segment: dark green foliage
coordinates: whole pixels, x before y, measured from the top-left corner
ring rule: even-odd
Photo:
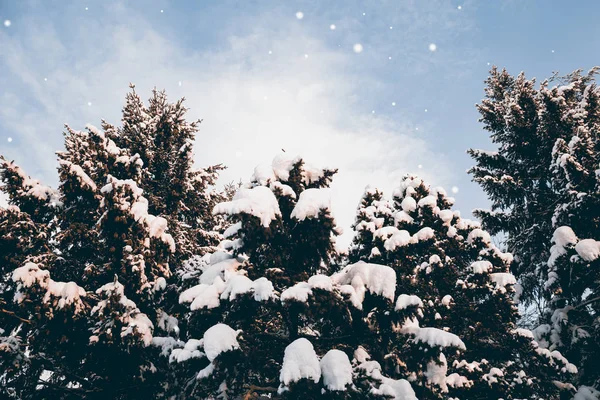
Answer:
[[[431,189],[417,177],[407,176],[395,191],[392,202],[384,201],[375,189],[367,189],[364,199],[371,198],[371,203],[364,200],[359,206],[355,226],[359,231],[350,252],[351,261],[364,259],[393,267],[397,275],[397,294],[415,294],[422,302],[421,325],[449,331],[458,336],[467,348],[460,354],[444,351],[443,362],[438,362],[439,367],[447,368],[440,381],[424,373],[413,385],[419,398],[456,396],[475,399],[498,398],[536,398],[541,395],[557,399],[562,389],[548,383],[554,380],[569,382],[571,378],[564,368],[575,369],[558,355],[554,360],[545,349],[538,351],[538,344],[531,339],[532,334],[516,329],[518,311],[513,300],[515,279],[507,270],[513,257],[498,250],[491,242],[490,235],[479,228],[478,223],[461,218],[459,213],[450,209],[454,201],[440,188]],[[404,347],[397,355],[407,366],[406,371],[428,371],[429,359]],[[375,215],[375,211],[386,217],[373,224],[366,216]],[[503,375],[491,377],[498,372]]]
[[[579,367],[579,381],[586,385],[599,384],[600,375],[597,368],[590,366],[600,353],[598,330],[598,286],[599,279],[596,256],[582,248],[589,244],[593,248],[600,237],[599,189],[600,147],[600,92],[595,81],[596,67],[584,75],[580,69],[564,77],[555,76],[535,88],[535,80],[527,80],[522,72],[517,78],[493,68],[487,82],[486,97],[478,107],[485,127],[498,150],[494,152],[470,149],[469,153],[478,164],[469,171],[492,200],[492,211],[477,210],[476,214],[491,233],[501,233],[505,239],[505,247],[516,256],[512,268],[522,286],[521,298],[527,305],[536,304],[540,325],[534,332],[540,344],[552,351],[558,350]],[[582,252],[575,251],[577,244]]]
[[[222,166],[194,170],[192,147],[199,122],[186,123],[184,102],[168,103],[164,92],[154,91],[147,108],[132,89],[124,106],[122,127],[115,127],[103,121],[101,130],[89,125],[82,132],[66,127],[64,151],[59,152],[59,192],[47,187],[28,176],[12,162],[0,158],[0,177],[10,205],[8,209],[0,209],[1,315],[2,382],[2,394],[16,398],[146,398],[160,396],[165,386],[166,372],[150,344],[154,333],[178,334],[177,319],[167,313],[176,312],[172,294],[181,274],[173,274],[191,254],[203,254],[219,242],[219,234],[211,231],[219,222],[211,213],[214,204],[224,197],[211,189]]]
[[[254,176],[247,191],[260,186],[270,187],[276,199],[279,215],[265,226],[259,217],[247,212],[236,213],[231,222],[239,222],[240,227],[234,235],[241,239],[241,244],[234,249],[234,254],[245,254],[250,264],[249,271],[250,277],[266,276],[273,279],[277,285],[281,284],[288,285],[303,280],[318,272],[324,273],[331,272],[330,266],[335,256],[334,244],[338,231],[327,205],[318,210],[318,214],[310,218],[293,217],[293,210],[306,190],[314,191],[328,188],[332,177],[338,170],[316,169],[311,166],[307,167],[302,159],[290,157],[284,153],[275,159],[273,171],[270,176]],[[236,204],[235,196],[232,201],[221,205],[220,213],[231,214],[231,205]]]
[[[275,158],[271,167],[256,169],[251,184],[239,190],[232,200],[218,205],[214,211],[231,216],[233,224],[224,234],[234,240],[224,242],[223,247],[233,249],[232,254],[217,252],[201,261],[192,260],[201,273],[188,272],[185,277],[196,282],[180,295],[179,303],[190,304],[190,312],[186,318],[187,343],[179,343],[173,350],[170,339],[160,338],[156,344],[170,357],[181,354],[217,324],[224,324],[241,332],[238,338],[242,355],[237,361],[241,372],[229,370],[234,376],[221,374],[217,369],[233,367],[213,363],[215,370],[209,377],[198,378],[192,383],[195,393],[201,397],[228,395],[233,397],[254,398],[277,390],[279,398],[333,398],[337,399],[411,397],[414,393],[408,380],[414,373],[422,381],[429,361],[438,356],[442,346],[455,351],[462,346],[454,335],[446,334],[452,342],[435,344],[413,340],[420,332],[418,327],[410,332],[399,329],[408,320],[415,321],[423,315],[419,307],[395,308],[395,281],[404,278],[389,267],[361,262],[338,269],[332,261],[340,257],[333,251],[333,240],[337,233],[329,209],[328,195],[329,173],[306,165],[302,160],[283,154]],[[318,373],[296,371],[286,363],[287,349],[300,340],[308,340],[306,351],[315,353],[301,363],[316,364],[334,349],[342,351],[347,366],[352,369],[351,385],[344,390],[332,390],[325,381],[326,372]],[[439,393],[439,389],[423,383],[423,387],[414,387],[421,399]],[[187,361],[174,361],[170,364],[180,372]],[[196,371],[190,367],[187,371],[190,384]],[[295,377],[285,382],[283,370]]]

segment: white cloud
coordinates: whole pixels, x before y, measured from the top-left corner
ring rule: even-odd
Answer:
[[[340,169],[334,184],[334,212],[348,233],[356,206],[366,184],[375,184],[389,191],[405,173],[417,171],[433,183],[450,182],[449,166],[443,157],[432,153],[427,142],[414,132],[410,117],[400,124],[364,110],[356,96],[359,78],[346,71],[357,55],[352,52],[328,48],[321,40],[293,27],[286,27],[276,34],[256,27],[248,36],[230,36],[227,45],[215,50],[189,51],[143,22],[113,27],[109,36],[95,36],[93,26],[87,28],[88,36],[79,40],[80,55],[74,58],[52,26],[45,24],[26,37],[7,40],[0,48],[8,57],[7,64],[21,82],[0,96],[0,117],[21,143],[11,155],[34,175],[54,176],[54,151],[61,146],[60,129],[65,120],[78,129],[88,122],[99,125],[99,117],[117,124],[128,82],[135,82],[137,92],[148,98],[152,87],[165,88],[172,100],[185,95],[190,110],[189,118],[203,118],[196,148],[196,158],[199,165],[224,162],[228,167],[221,182],[250,178],[255,164],[269,162],[282,148],[290,153],[303,155],[306,160]],[[372,78],[360,77],[360,85],[381,84]],[[35,99],[28,103],[15,93],[18,89]],[[45,64],[36,63],[36,59],[46,59]]]

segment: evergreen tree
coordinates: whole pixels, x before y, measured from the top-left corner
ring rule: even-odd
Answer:
[[[351,262],[362,260],[388,265],[394,269],[398,278],[396,291],[406,298],[405,304],[420,304],[422,324],[453,333],[464,343],[465,349],[460,355],[450,352],[441,353],[436,363],[426,365],[420,378],[415,381],[415,390],[420,397],[429,398],[426,389],[432,385],[437,387],[437,396],[475,399],[500,398],[510,399],[525,398],[558,398],[562,391],[567,396],[572,388],[568,382],[577,369],[558,352],[552,353],[532,340],[533,333],[516,327],[518,312],[513,300],[515,279],[508,271],[513,256],[502,252],[493,245],[489,234],[481,229],[478,223],[461,218],[459,213],[451,209],[454,200],[441,188],[432,189],[416,176],[408,175],[394,192],[390,208],[384,214],[393,216],[390,225],[362,224],[365,215],[382,202],[381,197],[374,200],[375,205],[362,201],[357,212],[357,227],[361,227],[349,254]],[[411,358],[401,353],[397,356],[405,362]],[[366,196],[375,191],[368,188]],[[565,384],[551,384],[555,381]]]
[[[221,166],[193,170],[192,146],[198,122],[186,123],[184,102],[168,103],[163,92],[154,91],[147,109],[132,90],[123,111],[123,126],[117,128],[103,121],[102,130],[89,125],[82,132],[66,127],[64,151],[58,152],[60,189],[55,191],[30,178],[17,165],[2,158],[0,168],[4,191],[9,197],[10,208],[0,210],[1,278],[3,331],[1,335],[2,366],[7,370],[2,375],[3,393],[18,398],[154,398],[165,384],[156,351],[150,345],[154,333],[177,334],[179,327],[171,305],[180,274],[173,274],[191,254],[202,254],[216,244],[220,235],[211,231],[219,221],[211,213],[214,204],[224,196],[211,190]]]
[[[25,338],[31,326],[31,320],[13,301],[16,289],[12,283],[12,272],[30,259],[37,261],[54,260],[55,256],[52,252],[48,240],[53,230],[55,214],[61,206],[58,194],[52,189],[31,178],[18,166],[0,156],[0,180],[5,184],[0,188],[12,198],[12,204],[5,209],[0,206],[0,358],[0,368],[3,372],[0,376],[0,393],[11,398],[21,398],[25,389],[36,383],[37,379],[33,380],[32,376],[38,375],[42,371],[30,362],[30,358],[26,355],[27,344]]]
[[[553,150],[559,139],[568,143],[577,131],[581,121],[585,124],[593,123],[597,110],[582,116],[576,112],[585,91],[589,97],[593,91],[585,88],[592,88],[595,69],[585,76],[578,71],[565,77],[565,85],[549,88],[549,80],[543,81],[539,89],[535,89],[535,79],[528,80],[523,73],[514,78],[506,70],[498,71],[494,66],[486,83],[486,97],[477,107],[481,115],[481,119],[493,142],[498,148],[497,152],[471,149],[467,152],[478,162],[470,171],[474,181],[480,184],[492,202],[492,210],[476,210],[475,214],[481,219],[484,227],[492,234],[503,233],[506,237],[506,248],[516,256],[512,268],[524,287],[522,299],[529,300],[541,296],[542,289],[553,229],[552,219],[558,199],[557,190],[551,180],[550,166],[554,163]],[[588,107],[596,105],[591,101]]]
[[[600,354],[598,307],[598,275],[596,242],[600,228],[598,172],[600,164],[600,93],[595,82],[596,67],[587,74],[577,71],[563,78],[553,77],[559,83],[551,88],[550,81],[544,81],[537,90],[533,80],[527,80],[522,73],[516,79],[504,71],[492,70],[487,82],[486,97],[478,107],[485,125],[498,149],[495,153],[476,150],[469,151],[478,164],[470,170],[474,180],[480,183],[492,201],[492,211],[477,210],[477,215],[482,218],[483,225],[493,233],[502,233],[506,238],[506,248],[515,255],[514,271],[523,285],[522,299],[528,302],[534,300],[539,304],[540,326],[535,329],[536,338],[542,346],[552,351],[558,350],[579,366],[579,380],[583,385],[599,385],[600,374],[593,364]]]
[[[416,390],[423,398],[440,396],[444,388],[425,378],[438,364],[445,366],[444,352],[453,354],[464,350],[464,343],[455,335],[441,329],[419,327],[423,305],[420,299],[407,293],[396,297],[397,279],[402,279],[392,267],[360,261],[335,270],[332,239],[336,236],[335,222],[330,213],[328,184],[334,172],[311,167],[300,158],[280,154],[269,167],[258,167],[250,184],[240,189],[231,201],[216,205],[215,212],[230,215],[232,225],[224,234],[233,239],[223,243],[223,251],[191,260],[187,277],[197,283],[181,293],[179,302],[190,309],[188,317],[181,321],[183,341],[170,337],[154,337],[153,342],[169,360],[180,386],[170,387],[166,395],[231,398],[248,398],[265,395],[294,399],[302,397],[344,399],[381,398],[416,399]]]
[[[224,167],[219,165],[198,169],[193,168],[193,145],[200,121],[187,122],[185,118],[187,110],[182,99],[174,103],[169,103],[164,91],[153,90],[153,94],[149,101],[149,106],[145,107],[131,84],[132,91],[127,95],[126,104],[123,110],[123,123],[121,128],[115,129],[106,123],[104,128],[119,147],[126,148],[133,154],[138,154],[143,167],[141,175],[135,183],[147,193],[149,213],[167,218],[169,229],[176,241],[178,247],[174,256],[178,261],[187,259],[192,255],[203,254],[218,242],[220,238],[213,230],[216,222],[210,214],[215,204],[223,200],[222,194],[207,189],[214,185],[219,173]]]
[[[559,350],[580,366],[580,382],[584,385],[600,387],[600,375],[595,365],[600,354],[600,299],[600,274],[598,258],[600,254],[600,162],[600,92],[595,83],[588,83],[577,73],[569,77],[571,83],[566,86],[546,90],[546,95],[560,98],[556,93],[561,93],[564,98],[576,97],[579,101],[575,107],[564,109],[564,119],[570,119],[574,128],[569,136],[557,139],[552,152],[551,181],[558,200],[552,218],[553,233],[544,288],[547,307],[535,332],[550,350]]]
[[[251,277],[265,275],[277,282],[281,281],[286,285],[307,279],[312,274],[330,272],[332,260],[335,256],[334,245],[338,230],[330,211],[330,192],[328,188],[333,176],[338,170],[321,169],[306,165],[301,158],[282,153],[273,160],[272,166],[258,166],[248,186],[240,189],[231,201],[219,204],[215,209],[216,214],[234,215],[233,224],[224,234],[234,239],[229,245],[235,255],[246,254],[251,265],[249,272]]]
[[[391,206],[387,200],[383,198],[383,193],[375,188],[367,187],[359,204],[354,223],[352,227],[355,233],[351,247],[352,258],[356,260],[367,259],[372,255],[377,255],[378,249],[369,245],[372,239],[372,233],[379,228],[392,225],[393,219]],[[372,250],[376,253],[371,254]]]

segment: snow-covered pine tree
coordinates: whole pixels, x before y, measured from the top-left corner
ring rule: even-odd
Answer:
[[[128,96],[123,115],[123,128],[116,128],[103,121],[103,130],[88,125],[83,132],[66,127],[65,150],[59,153],[59,192],[55,191],[30,178],[12,162],[1,159],[2,188],[9,196],[9,209],[0,211],[0,243],[8,245],[1,250],[4,259],[2,281],[2,302],[18,304],[19,308],[2,314],[2,320],[12,318],[11,330],[2,333],[2,351],[11,351],[13,370],[21,363],[21,375],[2,374],[4,393],[19,398],[153,398],[164,383],[154,348],[148,347],[155,332],[177,333],[177,319],[170,315],[167,286],[174,282],[173,271],[180,267],[179,260],[191,254],[203,254],[220,235],[208,231],[217,221],[211,214],[213,206],[223,196],[210,190],[220,166],[199,170],[192,169],[192,143],[198,124],[185,122],[183,102],[167,103],[164,93],[154,91],[149,107],[145,109],[133,91]],[[178,243],[171,233],[171,228],[178,236]],[[178,186],[173,193],[170,184]]]
[[[353,223],[352,228],[355,233],[351,246],[352,250],[352,258],[355,260],[367,259],[371,256],[371,252],[374,248],[371,246],[372,236],[372,232],[384,226],[388,226],[392,225],[393,218],[391,205],[383,196],[381,191],[372,187],[367,187],[359,204],[354,224]]]
[[[486,83],[486,98],[477,106],[486,130],[490,131],[492,140],[498,147],[498,151],[489,151],[469,149],[468,153],[478,162],[469,171],[474,181],[480,184],[492,202],[492,210],[477,209],[473,212],[482,222],[484,228],[493,235],[503,232],[506,236],[506,248],[516,256],[511,268],[514,274],[518,277],[523,288],[522,302],[539,301],[541,280],[536,271],[544,267],[548,254],[548,240],[551,235],[551,228],[548,216],[552,213],[553,198],[549,180],[548,167],[554,142],[553,135],[558,135],[557,130],[544,128],[540,112],[542,104],[539,94],[535,87],[535,80],[528,80],[522,72],[516,77],[510,76],[506,70],[498,71],[494,66]],[[545,118],[560,125],[550,108]]]
[[[245,254],[249,258],[250,268],[250,277],[259,276],[267,276],[276,283],[280,281],[286,286],[308,278],[312,274],[330,272],[331,261],[335,256],[334,244],[338,231],[330,211],[330,192],[329,185],[336,170],[316,168],[307,164],[299,157],[291,157],[286,153],[282,153],[273,160],[272,165],[258,166],[248,187],[240,188],[232,201],[219,204],[215,209],[216,214],[234,215],[235,222],[226,232],[225,236],[234,238],[231,244],[234,254]]]
[[[26,344],[24,339],[28,332],[31,324],[28,315],[22,313],[13,301],[15,295],[11,277],[14,269],[22,265],[28,259],[39,261],[55,258],[47,241],[53,229],[55,213],[61,205],[58,193],[52,189],[31,178],[15,164],[0,156],[0,179],[3,183],[2,190],[12,198],[12,204],[5,208],[0,207],[0,368],[3,372],[0,377],[0,394],[16,398],[22,397],[23,389],[35,384],[31,377],[42,372],[31,364],[26,354]]]
[[[421,304],[422,312],[421,322],[427,326],[454,333],[464,344],[466,350],[460,354],[447,351],[440,352],[438,362],[424,365],[413,362],[420,356],[402,351],[396,355],[403,361],[409,374],[413,374],[413,386],[419,398],[431,398],[427,391],[434,387],[434,395],[445,398],[456,397],[474,399],[503,398],[558,398],[561,392],[569,393],[569,382],[576,368],[557,352],[553,353],[540,347],[532,338],[531,332],[517,328],[518,311],[513,301],[515,278],[509,271],[512,256],[497,249],[492,243],[489,234],[481,229],[478,223],[460,217],[460,213],[451,209],[454,201],[442,188],[431,188],[416,176],[408,175],[394,192],[385,213],[394,216],[390,225],[364,224],[360,222],[376,205],[363,202],[358,206],[356,227],[360,229],[350,252],[351,263],[361,260],[388,265],[394,269],[398,278],[396,292],[403,296],[410,293],[414,297],[406,297],[406,304]],[[405,325],[402,329],[410,332],[410,325]],[[383,204],[379,197],[376,204]]]
[[[2,156],[0,156],[0,177],[3,184],[2,191],[7,194],[11,205],[18,207],[21,212],[27,213],[33,222],[39,224],[47,224],[51,223],[55,216],[56,209],[61,207],[60,197],[59,193],[50,187],[42,184],[37,179],[33,179],[26,174],[25,171],[13,162],[7,160]]]
[[[119,147],[129,149],[131,154],[139,154],[143,166],[140,177],[136,184],[145,191],[148,201],[148,206],[150,214],[164,216],[169,224],[169,230],[176,241],[177,249],[173,257],[178,261],[187,259],[192,255],[203,254],[219,242],[220,236],[213,231],[216,221],[211,213],[216,203],[223,201],[223,194],[208,189],[214,185],[219,173],[224,167],[220,164],[198,169],[194,168],[193,146],[200,121],[186,122],[185,115],[188,110],[184,105],[184,99],[169,104],[165,92],[154,90],[146,108],[131,84],[132,91],[128,94],[123,112],[122,127],[116,129],[108,125],[103,128]]]
[[[600,387],[600,373],[596,366],[600,351],[600,241],[600,159],[600,89],[577,72],[567,78],[566,85],[550,89],[544,88],[542,93],[557,102],[565,120],[572,126],[570,133],[556,140],[552,153],[551,180],[557,199],[552,220],[553,234],[544,289],[547,306],[540,325],[534,332],[550,350],[560,350],[573,362],[580,366],[580,384]],[[568,102],[578,102],[573,106],[568,106]]]
[[[477,210],[477,214],[490,232],[506,235],[506,248],[515,255],[514,271],[523,285],[522,300],[538,300],[541,326],[534,330],[539,343],[551,350],[559,350],[579,367],[581,384],[599,386],[600,373],[591,364],[599,357],[600,345],[598,314],[598,267],[594,268],[595,241],[599,239],[600,224],[598,190],[598,174],[600,159],[600,93],[595,80],[598,67],[585,74],[579,70],[563,78],[553,77],[559,83],[553,87],[546,80],[535,90],[533,80],[527,80],[522,73],[516,79],[504,71],[492,70],[487,82],[486,97],[478,107],[486,129],[491,132],[492,141],[498,146],[498,151],[468,150],[478,164],[470,170],[474,180],[480,183],[492,201],[492,211]],[[589,245],[593,251],[581,250]],[[584,256],[575,250],[578,245]]]
[[[597,361],[600,354],[600,343],[598,305],[600,298],[599,282],[600,256],[600,241],[593,238],[580,239],[569,226],[560,226],[555,230],[552,240],[551,255],[548,261],[549,272],[545,287],[548,300],[547,308],[540,319],[540,325],[533,330],[537,341],[546,349],[563,353],[579,366],[580,371],[579,382],[581,386],[580,390],[586,390],[590,387],[600,388],[600,377],[597,366]],[[599,391],[594,398],[599,398]]]
[[[539,89],[535,89],[535,79],[527,80],[523,72],[514,78],[505,70],[500,71],[493,67],[486,82],[486,98],[477,106],[485,129],[489,132],[493,143],[497,145],[497,151],[469,149],[468,153],[474,158],[477,164],[470,169],[474,181],[479,183],[492,201],[492,210],[476,210],[475,214],[481,219],[484,227],[492,234],[503,233],[506,237],[506,249],[516,255],[512,268],[523,286],[522,299],[526,301],[542,297],[543,275],[549,255],[550,241],[553,232],[552,219],[558,198],[556,189],[551,181],[550,166],[554,163],[553,150],[558,139],[563,139],[567,144],[576,133],[580,121],[595,118],[594,112],[584,115],[577,115],[576,111],[585,91],[593,87],[595,69],[583,76],[579,70],[565,78],[564,85],[549,88],[549,80],[543,81]],[[592,108],[597,106],[590,102]]]
[[[465,346],[455,334],[434,328],[420,328],[419,323],[423,305],[419,299],[405,292],[396,297],[396,271],[386,265],[358,262],[332,272],[333,240],[336,234],[335,222],[330,212],[328,184],[334,171],[311,167],[301,159],[284,153],[275,158],[271,166],[258,167],[250,184],[240,189],[231,201],[217,205],[214,212],[229,214],[233,224],[225,233],[231,240],[223,244],[225,250],[190,261],[200,270],[195,274],[190,264],[188,276],[197,283],[181,293],[179,301],[190,308],[189,317],[179,325],[186,326],[185,341],[169,337],[154,337],[153,342],[171,362],[176,375],[190,377],[166,395],[229,398],[252,398],[258,395],[267,395],[279,398],[319,398],[350,399],[375,398],[416,399],[415,390],[409,381],[419,380],[438,363],[443,364],[443,351],[454,354]],[[423,399],[441,393],[433,384],[419,390]]]

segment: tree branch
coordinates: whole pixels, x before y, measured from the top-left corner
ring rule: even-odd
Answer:
[[[24,323],[31,324],[31,321],[27,319],[20,317],[13,312],[2,308],[0,311],[1,312],[11,316],[19,320]]]
[[[243,400],[250,400],[254,397],[251,396],[256,392],[265,392],[272,393],[277,392],[277,388],[269,386],[261,387],[262,386],[250,385],[244,385],[244,388],[248,390],[243,396]]]
[[[572,308],[577,309],[583,307],[600,300],[600,296],[587,300],[584,302]]]

